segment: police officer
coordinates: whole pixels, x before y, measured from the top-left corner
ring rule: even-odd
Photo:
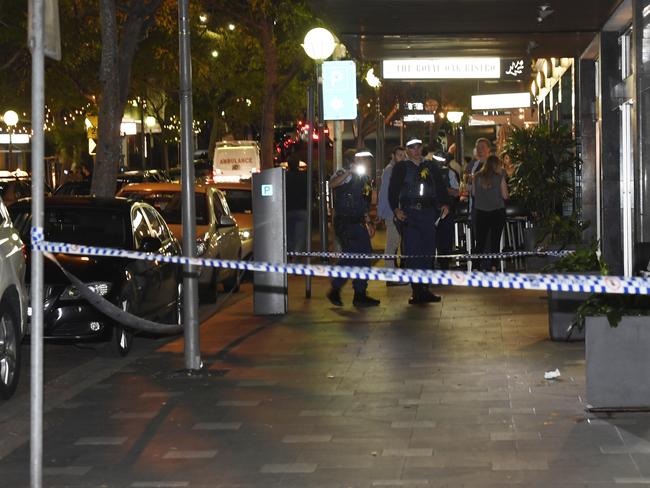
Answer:
[[[438,218],[444,219],[449,213],[447,190],[438,166],[430,161],[424,161],[422,154],[422,140],[410,137],[406,145],[408,160],[397,163],[393,170],[389,187],[389,203],[402,230],[403,254],[414,257],[405,259],[405,267],[412,269],[431,269],[436,247],[436,229],[435,224]],[[410,304],[438,302],[442,299],[430,292],[425,284],[412,283],[413,294],[409,300]]]
[[[368,175],[370,169],[368,160],[372,155],[368,152],[357,153],[352,149],[345,152],[343,168],[335,173],[330,180],[330,187],[333,193],[334,219],[334,228],[336,236],[341,245],[342,253],[368,254],[372,252],[370,240],[375,231],[369,216],[369,210],[372,192],[371,181]],[[357,307],[367,307],[379,305],[380,301],[367,295],[367,280],[355,279],[353,283],[354,293],[353,305]],[[343,306],[340,291],[348,279],[345,278],[333,278],[327,297],[331,303],[337,306]],[[341,259],[339,264],[345,266],[368,266],[370,262],[366,259]]]
[[[457,205],[459,194],[459,180],[458,173],[452,168],[450,164],[452,156],[444,151],[440,147],[434,151],[432,160],[438,165],[441,172],[441,176],[446,189],[448,198],[449,214],[446,218],[437,220],[436,241],[437,255],[450,255],[453,249],[454,233],[454,216]],[[447,270],[451,267],[451,258],[437,258],[437,264],[440,269]]]

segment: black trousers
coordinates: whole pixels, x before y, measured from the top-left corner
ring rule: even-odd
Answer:
[[[500,241],[506,218],[505,208],[491,211],[483,211],[476,208],[477,253],[499,253],[499,249]],[[496,267],[498,259],[492,259],[490,260],[481,260],[481,264],[480,269],[487,270],[491,267]]]

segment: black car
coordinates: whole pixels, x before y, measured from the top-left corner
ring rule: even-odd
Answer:
[[[44,232],[47,241],[151,252],[167,255],[181,255],[181,247],[158,212],[150,205],[121,198],[69,197],[50,197],[45,199]],[[57,254],[56,258],[64,268],[88,285],[92,290],[117,306],[139,317],[163,323],[181,323],[181,289],[180,268],[176,265],[159,262],[110,257],[80,256]],[[82,299],[79,292],[51,260],[44,259],[44,274],[44,338],[77,342],[86,341],[110,341],[111,350],[122,357],[130,351],[134,332],[112,320]],[[26,243],[30,243],[31,211],[31,199],[23,199],[9,208],[16,228]]]

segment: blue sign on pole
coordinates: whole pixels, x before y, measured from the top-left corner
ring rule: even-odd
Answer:
[[[331,61],[323,63],[322,69],[323,91],[323,110],[325,120],[353,120],[357,118],[357,89],[356,66],[354,61]]]

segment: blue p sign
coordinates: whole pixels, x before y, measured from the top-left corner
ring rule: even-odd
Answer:
[[[266,197],[273,196],[273,185],[271,184],[264,184],[262,185],[261,186],[261,196]]]

